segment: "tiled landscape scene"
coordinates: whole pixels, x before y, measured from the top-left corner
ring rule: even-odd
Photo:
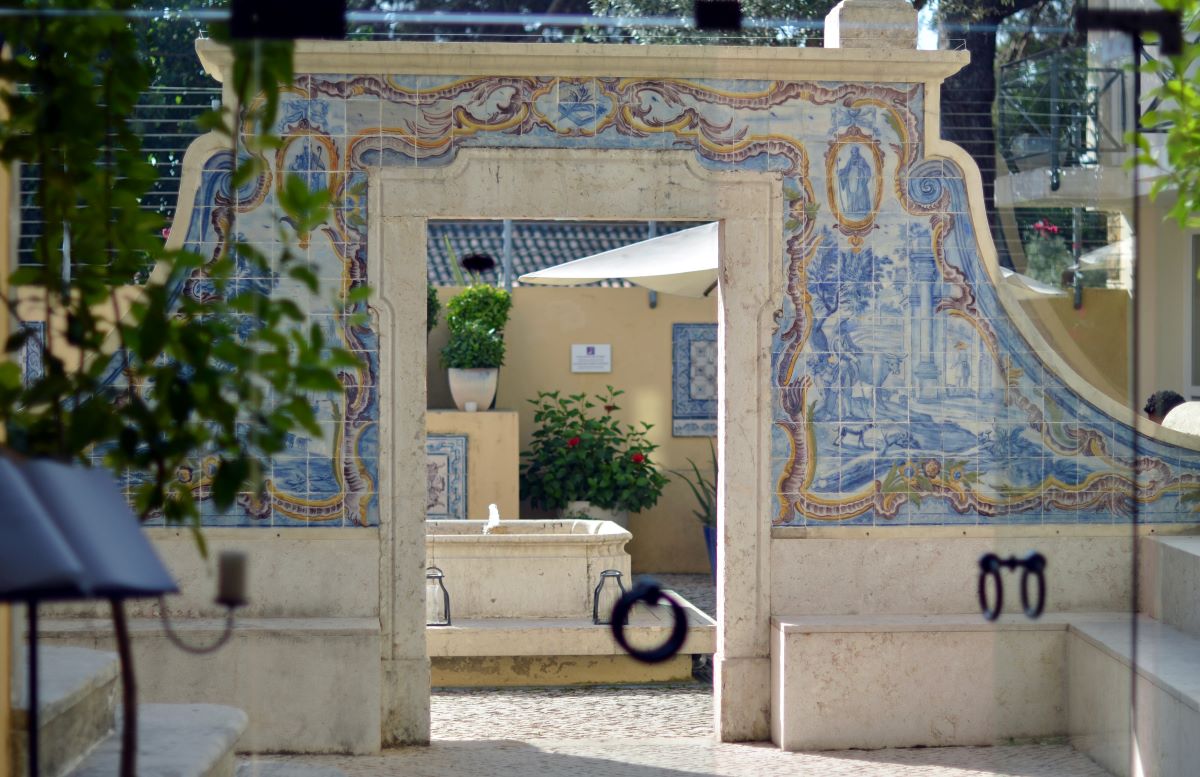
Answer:
[[[1135,435],[1128,425],[1103,413],[1051,371],[1008,319],[981,260],[961,172],[950,160],[925,159],[922,86],[881,84],[533,77],[441,77],[302,75],[285,96],[279,129],[285,138],[278,171],[304,174],[313,186],[332,186],[337,204],[334,220],[314,234],[306,250],[322,276],[344,291],[371,278],[366,262],[366,183],[370,170],[384,165],[446,165],[462,147],[691,149],[708,168],[778,174],[785,194],[784,287],[773,338],[772,414],[770,425],[776,525],[1113,522],[1129,519],[1136,506],[1144,521],[1190,520],[1191,510],[1179,498],[1198,486],[1196,454]],[[298,439],[294,464],[277,464],[269,505],[243,506],[239,515],[212,519],[237,524],[378,524],[377,333],[366,327],[343,328],[334,307],[276,277],[244,279],[305,300],[310,318],[363,357],[361,369],[343,374],[344,396],[317,406],[329,433],[324,441]],[[210,159],[188,231],[188,245],[207,253],[234,234],[253,243],[270,244],[279,221],[266,176],[239,190],[235,215],[229,188],[230,155]],[[715,413],[697,417],[697,408],[715,402],[715,365],[701,338],[691,338],[686,398],[676,374],[676,434],[711,434]]]

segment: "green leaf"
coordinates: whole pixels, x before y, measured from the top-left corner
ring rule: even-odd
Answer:
[[[21,388],[22,383],[22,375],[20,367],[16,362],[10,361],[4,361],[0,363],[0,389],[11,391]]]
[[[249,462],[243,455],[232,458],[223,458],[219,463],[215,474],[212,480],[212,493],[215,504],[221,508],[227,508],[232,505],[237,495],[247,483],[250,472]]]

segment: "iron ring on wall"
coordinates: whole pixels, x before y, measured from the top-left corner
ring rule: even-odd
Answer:
[[[682,647],[687,635],[688,620],[686,611],[676,598],[666,593],[654,581],[643,581],[638,583],[618,600],[613,610],[611,621],[611,629],[615,640],[628,654],[637,660],[649,664],[660,663],[674,657]],[[671,608],[673,619],[672,630],[667,640],[661,645],[655,648],[646,650],[632,647],[626,639],[625,630],[631,608],[639,601],[653,607],[665,601]]]
[[[980,570],[978,581],[978,598],[985,620],[994,621],[998,618],[1003,608],[1003,585],[1000,575],[1001,560],[995,554],[989,553],[981,557],[979,562]],[[989,576],[994,580],[996,597],[995,606],[991,607],[988,600],[987,583]]]
[[[1027,617],[1034,620],[1042,614],[1045,605],[1046,593],[1046,586],[1044,572],[1046,565],[1046,558],[1039,553],[1033,552],[1020,562],[1023,569],[1021,579],[1020,590],[1022,607]],[[1028,584],[1031,577],[1037,581],[1037,598],[1035,607],[1031,607],[1029,601]]]

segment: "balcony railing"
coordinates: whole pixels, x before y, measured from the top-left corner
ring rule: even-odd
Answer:
[[[1099,164],[1101,154],[1122,151],[1124,133],[1130,126],[1126,97],[1126,82],[1121,68],[1087,67],[1087,50],[1080,49],[1050,50],[1002,66],[999,75],[997,109],[997,138],[999,149],[1010,172],[1042,168],[1050,168],[1052,189],[1057,189],[1059,173],[1065,168]]]

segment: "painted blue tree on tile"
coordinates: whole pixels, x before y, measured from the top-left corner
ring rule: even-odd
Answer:
[[[1200,487],[1196,454],[1142,438],[1136,442],[1129,426],[1107,417],[1052,373],[1010,322],[984,269],[960,170],[949,160],[925,158],[923,85],[627,78],[388,76],[330,74],[300,76],[284,96],[276,169],[308,174],[311,185],[331,185],[340,207],[307,248],[322,276],[349,288],[367,282],[366,183],[370,170],[386,165],[446,165],[462,147],[692,150],[709,169],[759,172],[779,178],[784,194],[784,288],[774,329],[771,392],[771,477],[777,491],[772,521],[778,525],[1117,521],[1129,518],[1135,499],[1149,520],[1192,520],[1179,497]],[[306,299],[312,320],[364,356],[362,370],[343,376],[345,395],[319,405],[330,428],[329,442],[298,440],[294,456],[275,463],[268,505],[246,505],[242,514],[211,520],[243,524],[378,523],[378,338],[369,328],[346,328],[329,306],[272,277],[274,290]],[[270,173],[230,197],[228,153],[209,162],[187,238],[192,247],[218,246],[233,230],[268,244],[280,225],[272,205]]]

